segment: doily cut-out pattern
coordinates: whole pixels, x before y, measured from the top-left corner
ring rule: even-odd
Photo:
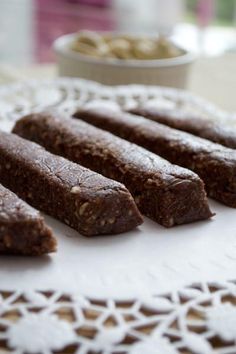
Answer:
[[[35,353],[49,354],[54,353],[101,354],[157,354],[209,354],[213,353],[224,354],[236,354],[236,281],[215,283],[197,283],[179,290],[145,299],[121,301],[109,299],[105,300],[91,299],[72,293],[63,293],[56,291],[42,292],[38,291],[22,292],[12,292],[0,291],[0,348],[5,349],[7,353],[23,354],[28,353]]]
[[[208,102],[185,91],[176,89],[151,86],[132,85],[109,87],[90,81],[79,79],[61,78],[56,80],[28,81],[4,86],[0,87],[0,121],[7,123],[13,122],[18,118],[25,114],[35,111],[40,111],[48,108],[52,109],[54,108],[71,113],[86,103],[96,100],[114,104],[115,103],[124,108],[130,108],[136,105],[141,105],[143,102],[151,104],[158,103],[159,107],[175,107],[182,108],[189,112],[193,111],[204,117],[228,121],[232,123],[236,120],[236,115],[232,115],[227,114]]]

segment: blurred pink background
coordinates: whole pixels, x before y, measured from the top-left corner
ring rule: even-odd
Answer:
[[[36,28],[35,55],[37,62],[53,61],[53,54],[51,48],[51,44],[55,39],[63,34],[74,32],[82,29],[99,30],[104,30],[109,31],[115,29],[115,20],[113,11],[108,0],[69,0],[35,0],[35,10],[34,8]]]

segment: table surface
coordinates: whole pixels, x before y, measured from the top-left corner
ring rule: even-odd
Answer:
[[[189,83],[187,88],[194,93],[203,97],[211,101],[225,110],[236,112],[236,106],[235,94],[236,90],[236,80],[235,76],[236,68],[236,54],[227,54],[219,57],[203,58],[197,60],[193,66],[190,76]],[[0,64],[0,84],[28,78],[45,79],[50,79],[57,76],[57,68],[55,64],[34,65],[18,69],[14,67],[9,67],[8,65]]]

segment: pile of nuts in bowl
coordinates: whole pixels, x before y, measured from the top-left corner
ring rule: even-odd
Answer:
[[[164,37],[151,37],[126,35],[102,34],[91,31],[82,31],[78,33],[75,41],[71,44],[71,49],[81,54],[98,58],[111,59],[136,60],[149,60],[173,58],[183,55],[184,51],[179,48],[168,39]]]

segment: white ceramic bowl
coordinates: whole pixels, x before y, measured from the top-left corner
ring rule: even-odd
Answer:
[[[95,81],[109,85],[137,84],[154,85],[158,85],[182,88],[186,87],[190,67],[196,57],[191,53],[184,50],[184,54],[175,58],[150,60],[131,60],[109,59],[94,58],[89,56],[83,55],[70,49],[73,42],[76,38],[76,34],[69,34],[58,38],[54,43],[53,47],[55,52],[59,70],[59,75],[61,76],[78,77]]]

